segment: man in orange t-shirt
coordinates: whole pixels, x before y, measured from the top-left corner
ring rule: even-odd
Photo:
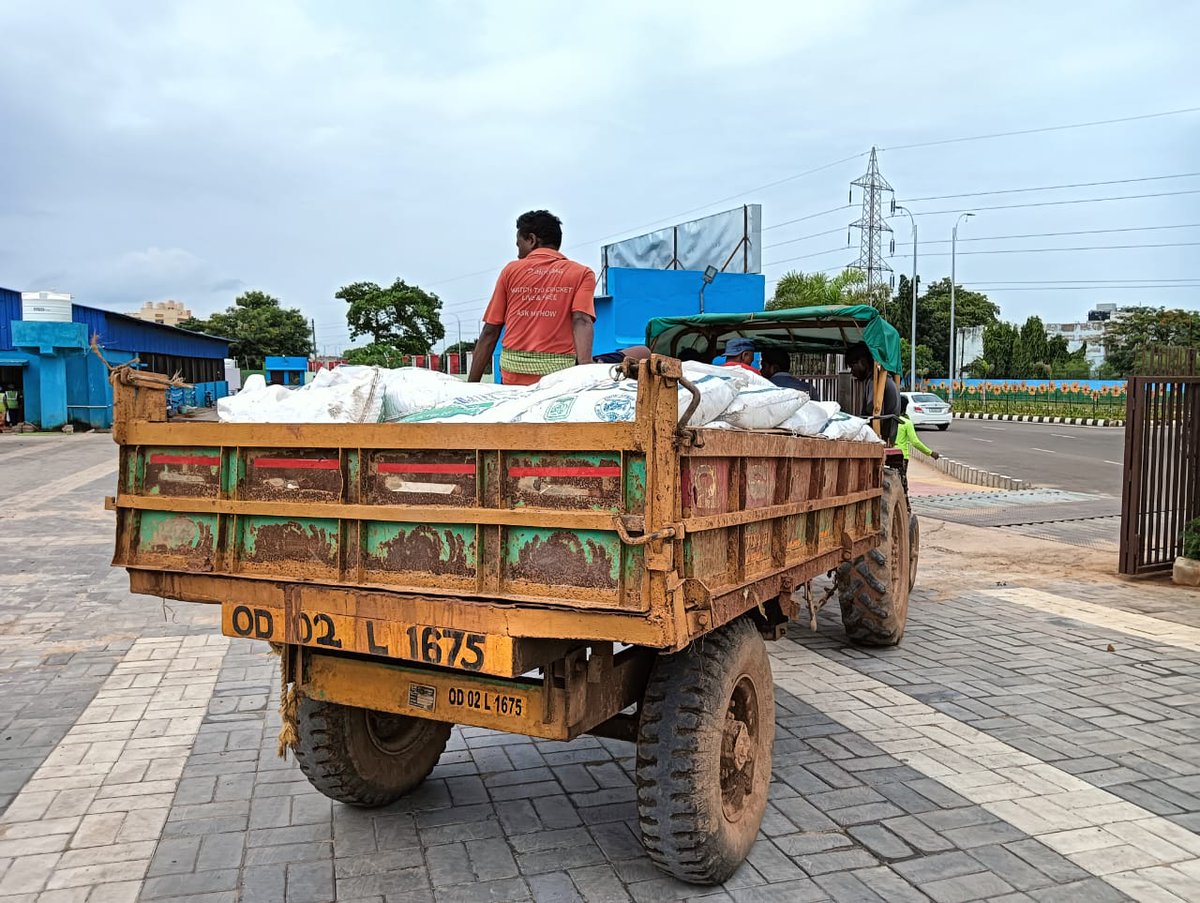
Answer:
[[[503,329],[500,369],[504,384],[532,385],[543,376],[582,363],[591,363],[595,313],[594,308],[595,275],[590,268],[566,258],[559,250],[562,239],[561,221],[547,210],[539,210],[522,214],[516,222],[518,259],[507,264],[502,271],[484,316],[484,325],[474,351],[469,381],[479,382]]]

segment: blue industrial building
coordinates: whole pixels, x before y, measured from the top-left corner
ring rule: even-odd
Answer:
[[[309,367],[308,358],[303,356],[271,356],[267,355],[264,362],[264,378],[268,385],[281,385],[291,387],[296,387],[304,385]]]
[[[0,288],[0,386],[16,388],[20,394],[19,417],[46,430],[59,428],[68,423],[95,428],[109,428],[112,423],[112,393],[104,362],[89,349],[93,338],[109,364],[126,363],[136,358],[144,369],[171,375],[178,373],[196,388],[197,401],[215,400],[228,394],[223,365],[229,353],[229,341],[143,320],[123,314],[71,303],[71,321],[24,320],[21,292]]]

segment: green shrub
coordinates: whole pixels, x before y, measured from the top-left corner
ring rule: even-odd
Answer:
[[[1185,558],[1196,560],[1200,560],[1200,518],[1196,518],[1186,525],[1183,532],[1183,548],[1182,553]]]

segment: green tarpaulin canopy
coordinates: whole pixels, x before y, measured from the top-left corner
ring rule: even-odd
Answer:
[[[703,355],[720,355],[729,339],[741,337],[753,339],[759,350],[775,347],[798,353],[844,353],[849,346],[864,341],[876,360],[889,372],[899,374],[902,370],[899,333],[881,316],[878,310],[868,305],[820,306],[737,314],[709,314],[651,319],[647,326],[646,343],[654,353],[676,356],[687,348]]]

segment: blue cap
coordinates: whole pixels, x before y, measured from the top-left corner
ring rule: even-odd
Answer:
[[[756,350],[753,340],[746,338],[734,338],[727,342],[724,353],[727,358],[749,352],[755,352]]]

